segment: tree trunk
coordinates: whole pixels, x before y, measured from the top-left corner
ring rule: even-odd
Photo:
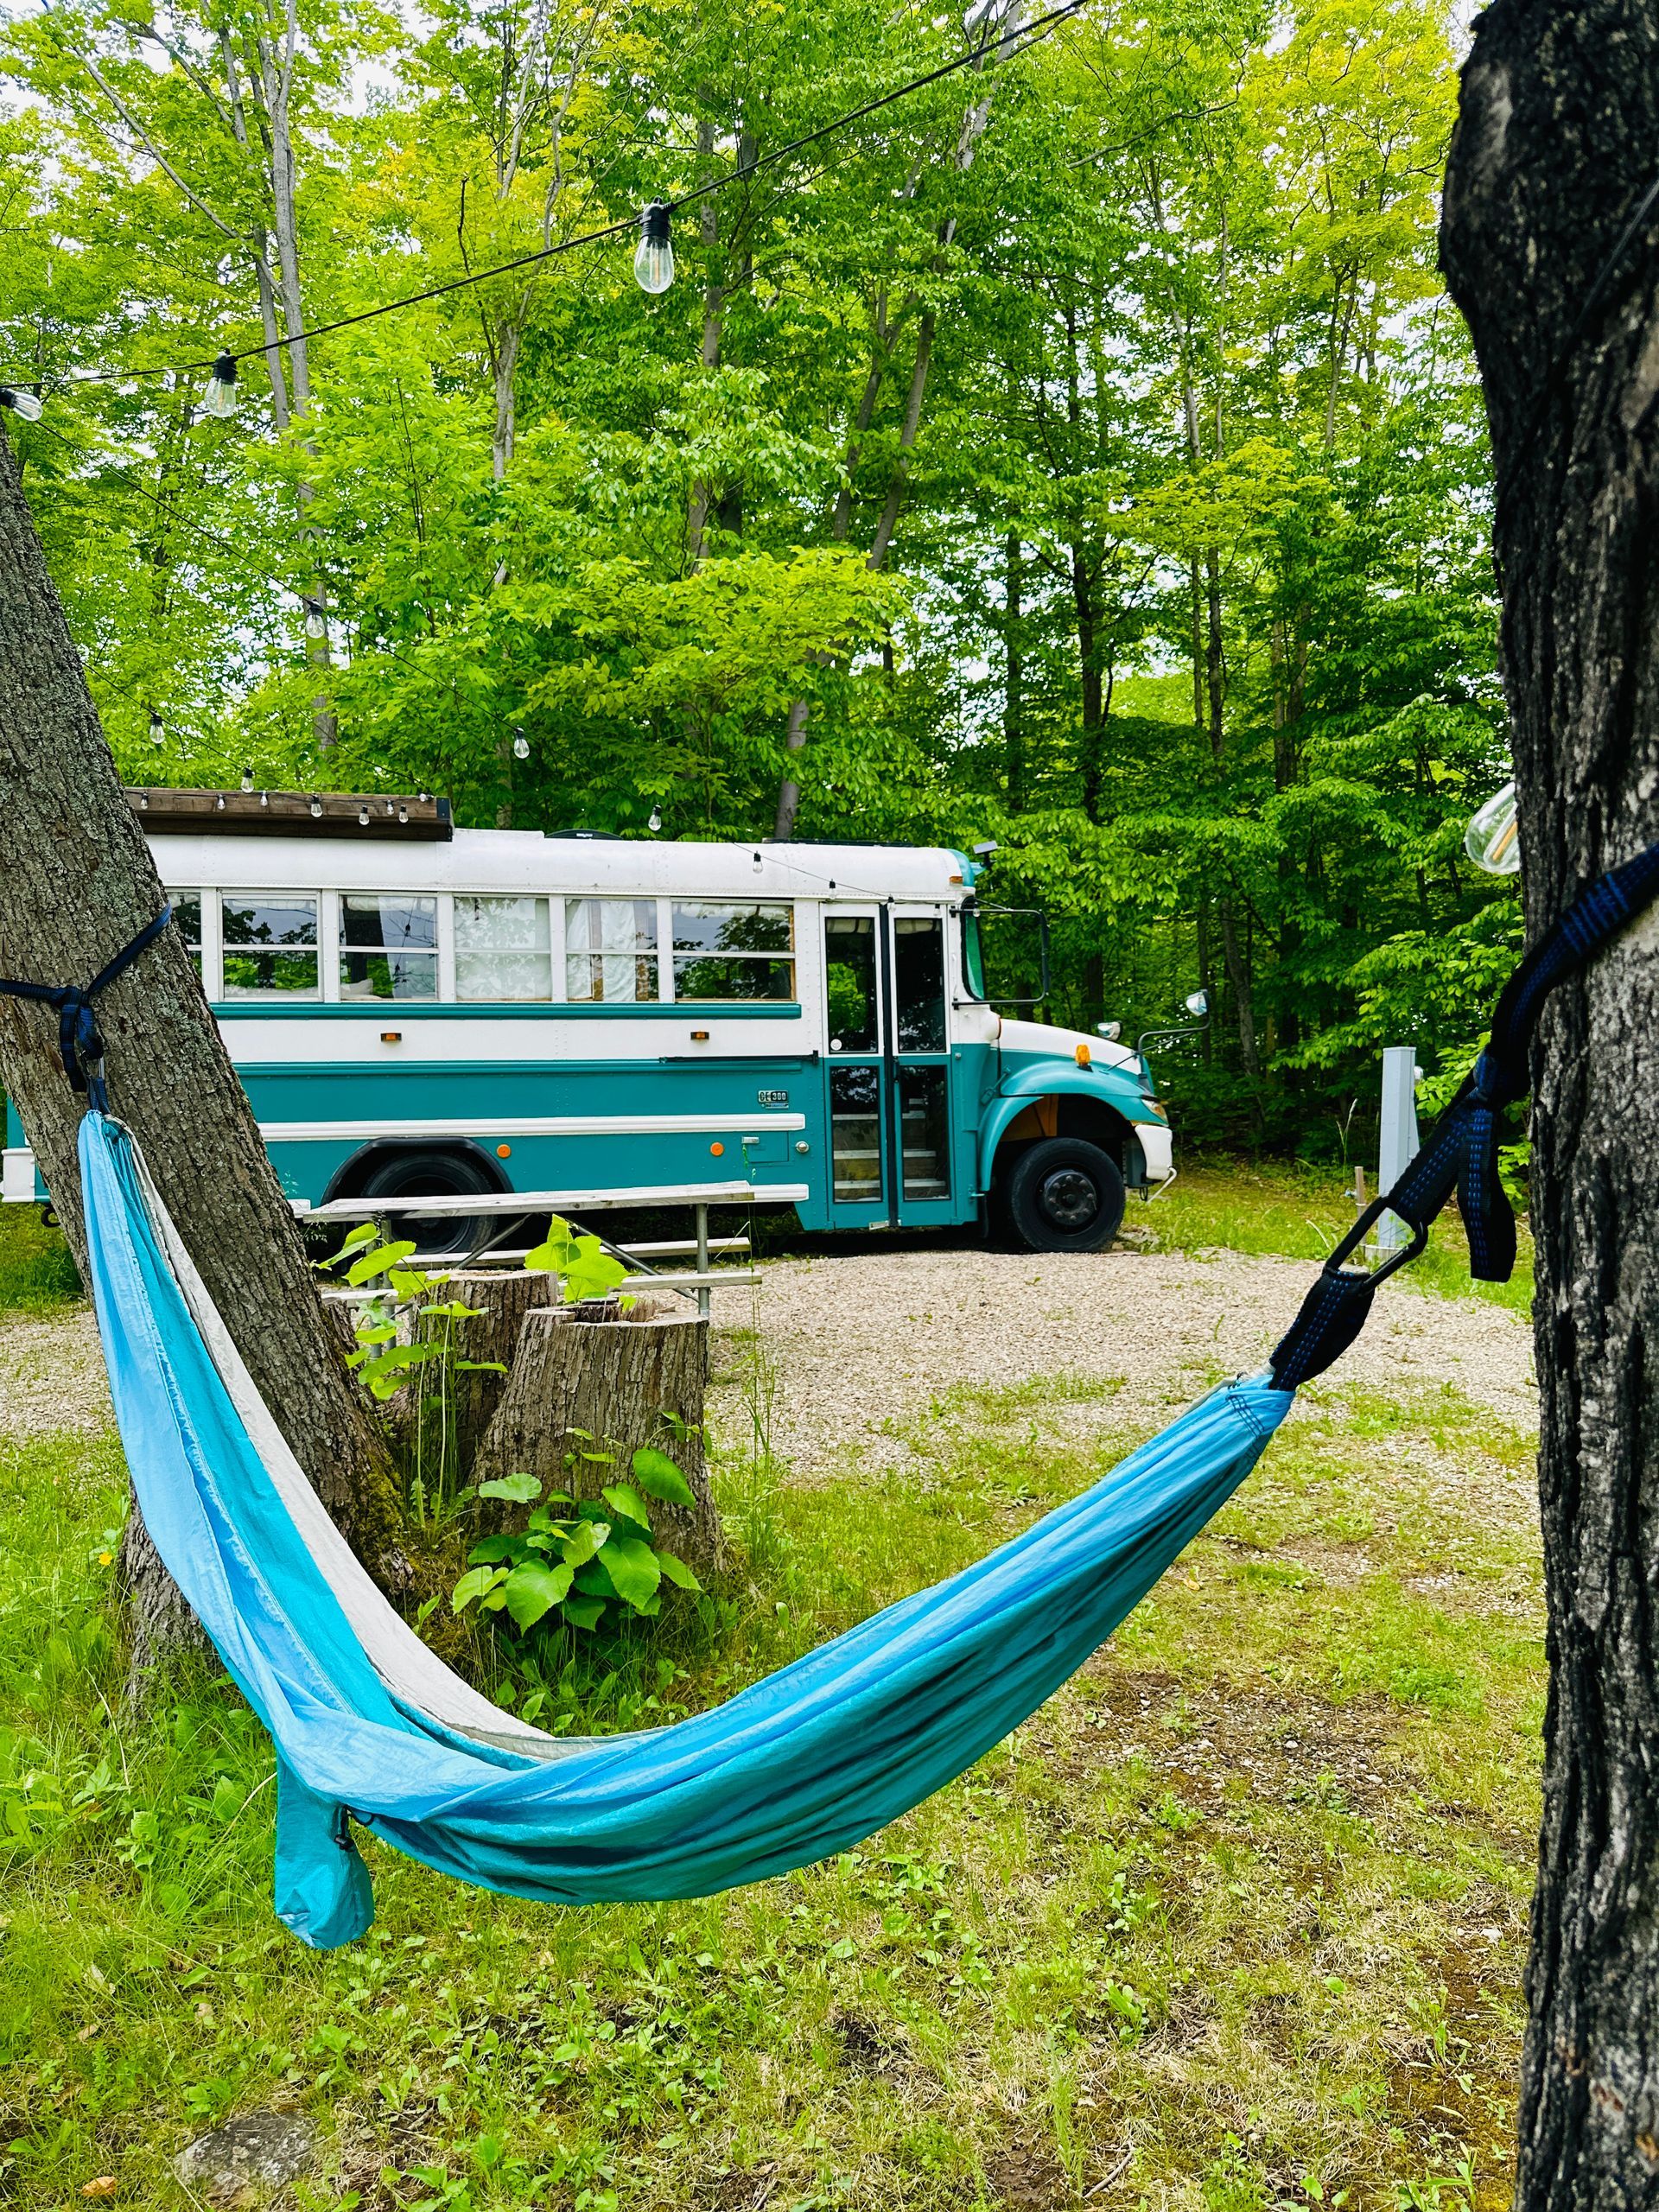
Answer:
[[[1651,915],[1547,1002],[1535,1058],[1533,1127],[1542,1516],[1550,1668],[1539,1877],[1532,1923],[1516,2202],[1531,2212],[1659,2205],[1659,926]],[[1501,0],[1478,21],[1446,181],[1441,262],[1475,339],[1493,439],[1504,663],[1520,803],[1527,919],[1534,936],[1562,911],[1576,885],[1659,838],[1659,312],[1655,304],[1654,216],[1609,271],[1609,256],[1653,175],[1659,138],[1659,6],[1655,0]]]
[[[327,1508],[378,1574],[395,1574],[399,1516],[385,1455],[326,1319],[299,1236],[178,932],[170,929],[99,1001],[112,1108],[131,1128],[181,1234],[260,1390]],[[86,982],[158,912],[163,897],[148,849],[123,792],[29,512],[10,446],[0,435],[0,974],[50,983]],[[16,1102],[78,1262],[86,1268],[75,1137],[83,1104],[66,1081],[49,1008],[0,997],[0,1080]],[[129,1544],[139,1640],[168,1638],[177,1603],[140,1533]]]
[[[530,1312],[524,1322],[507,1387],[479,1452],[474,1474],[480,1481],[518,1471],[534,1474],[555,1489],[591,1497],[607,1481],[627,1478],[632,1453],[645,1445],[663,1450],[678,1464],[696,1499],[693,1511],[653,1505],[654,1531],[700,1572],[721,1564],[724,1541],[709,1488],[702,1433],[709,1322],[692,1314],[664,1315],[637,1308],[615,1321],[585,1322],[563,1308]],[[688,1433],[677,1439],[662,1416],[675,1414]],[[603,1464],[582,1455],[611,1453]]]

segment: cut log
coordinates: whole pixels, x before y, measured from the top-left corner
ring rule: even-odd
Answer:
[[[702,1574],[723,1563],[723,1537],[709,1488],[702,1433],[709,1322],[690,1313],[652,1311],[644,1300],[615,1320],[588,1321],[567,1308],[533,1309],[524,1318],[510,1375],[474,1462],[474,1478],[480,1481],[521,1471],[535,1475],[551,1489],[591,1497],[609,1479],[627,1479],[632,1452],[646,1445],[665,1451],[681,1468],[696,1501],[690,1511],[653,1503],[653,1531]],[[614,1454],[612,1465],[597,1464],[579,1455],[601,1451]],[[677,1415],[689,1433],[677,1439],[664,1414]]]
[[[440,1333],[448,1326],[453,1363],[451,1384],[458,1465],[463,1480],[469,1478],[479,1447],[502,1398],[527,1313],[551,1306],[556,1295],[556,1278],[544,1272],[455,1272],[435,1295],[439,1302],[454,1301],[479,1309],[477,1319],[448,1323],[432,1319],[423,1324],[423,1333]]]

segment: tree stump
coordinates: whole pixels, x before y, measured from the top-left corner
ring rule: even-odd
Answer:
[[[642,1300],[616,1319],[589,1321],[567,1307],[532,1310],[524,1316],[511,1372],[474,1462],[474,1479],[482,1481],[520,1471],[534,1474],[550,1488],[592,1497],[610,1479],[628,1479],[632,1452],[645,1445],[663,1450],[678,1464],[696,1501],[690,1511],[652,1502],[653,1527],[666,1545],[702,1573],[724,1563],[723,1537],[709,1488],[702,1430],[709,1324],[706,1318],[683,1312],[663,1313]],[[566,1456],[594,1450],[615,1454],[609,1466]],[[676,1414],[690,1433],[677,1439],[662,1417],[665,1411]]]
[[[453,1362],[478,1363],[464,1368],[452,1364],[450,1385],[458,1461],[463,1479],[468,1479],[484,1436],[494,1415],[509,1380],[509,1373],[489,1371],[492,1363],[511,1370],[526,1314],[555,1305],[557,1279],[549,1273],[501,1269],[454,1273],[435,1296],[439,1302],[454,1301],[479,1309],[477,1319],[446,1323],[440,1319],[423,1323],[423,1332],[438,1334],[449,1328]]]

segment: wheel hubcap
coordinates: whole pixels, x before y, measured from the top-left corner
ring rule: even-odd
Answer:
[[[1089,1226],[1099,1212],[1099,1195],[1093,1181],[1082,1169],[1069,1167],[1058,1170],[1044,1180],[1039,1197],[1044,1213],[1052,1224],[1063,1230],[1074,1230]]]

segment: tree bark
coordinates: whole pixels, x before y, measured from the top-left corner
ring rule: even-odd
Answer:
[[[1530,2018],[1523,2062],[1516,2203],[1532,2212],[1659,2205],[1659,925],[1651,914],[1548,1002],[1535,1048],[1533,1125],[1541,1503],[1550,1662],[1541,1835],[1527,1986]],[[1659,139],[1659,6],[1655,0],[1500,0],[1479,20],[1464,79],[1445,197],[1441,264],[1472,331],[1484,387],[1497,482],[1495,542],[1503,583],[1503,645],[1520,804],[1527,920],[1534,935],[1559,914],[1579,883],[1659,838],[1659,318],[1652,218],[1602,282],[1611,252],[1653,176]]]
[[[635,1311],[614,1321],[587,1322],[561,1308],[531,1312],[524,1321],[509,1382],[475,1460],[474,1478],[480,1481],[515,1472],[532,1473],[556,1490],[592,1497],[608,1481],[627,1478],[632,1452],[646,1445],[664,1451],[679,1465],[697,1501],[692,1511],[652,1503],[653,1532],[701,1573],[723,1563],[724,1541],[709,1487],[702,1432],[709,1324],[703,1317]],[[688,1433],[677,1439],[662,1417],[666,1411],[677,1415]],[[582,1454],[611,1453],[607,1465],[584,1458]]]
[[[133,1129],[163,1198],[259,1389],[326,1505],[377,1573],[395,1574],[399,1516],[386,1460],[355,1385],[344,1369],[295,1224],[178,932],[170,930],[99,998],[112,1109]],[[0,434],[0,974],[49,983],[86,982],[158,912],[163,896],[149,850],[124,794],[30,517],[10,447]],[[75,1145],[82,1103],[66,1082],[50,1008],[0,997],[0,1082],[15,1100],[83,1274],[86,1252]],[[140,1650],[175,1627],[177,1603],[135,1520],[128,1552]]]
[[[505,1268],[456,1273],[448,1277],[437,1302],[455,1301],[477,1309],[477,1318],[448,1324],[437,1319],[425,1325],[435,1335],[449,1327],[452,1360],[468,1364],[452,1369],[451,1389],[457,1460],[462,1481],[468,1480],[480,1446],[506,1388],[509,1371],[526,1314],[551,1305],[556,1299],[556,1279],[550,1274]],[[412,1389],[421,1384],[419,1370]]]

